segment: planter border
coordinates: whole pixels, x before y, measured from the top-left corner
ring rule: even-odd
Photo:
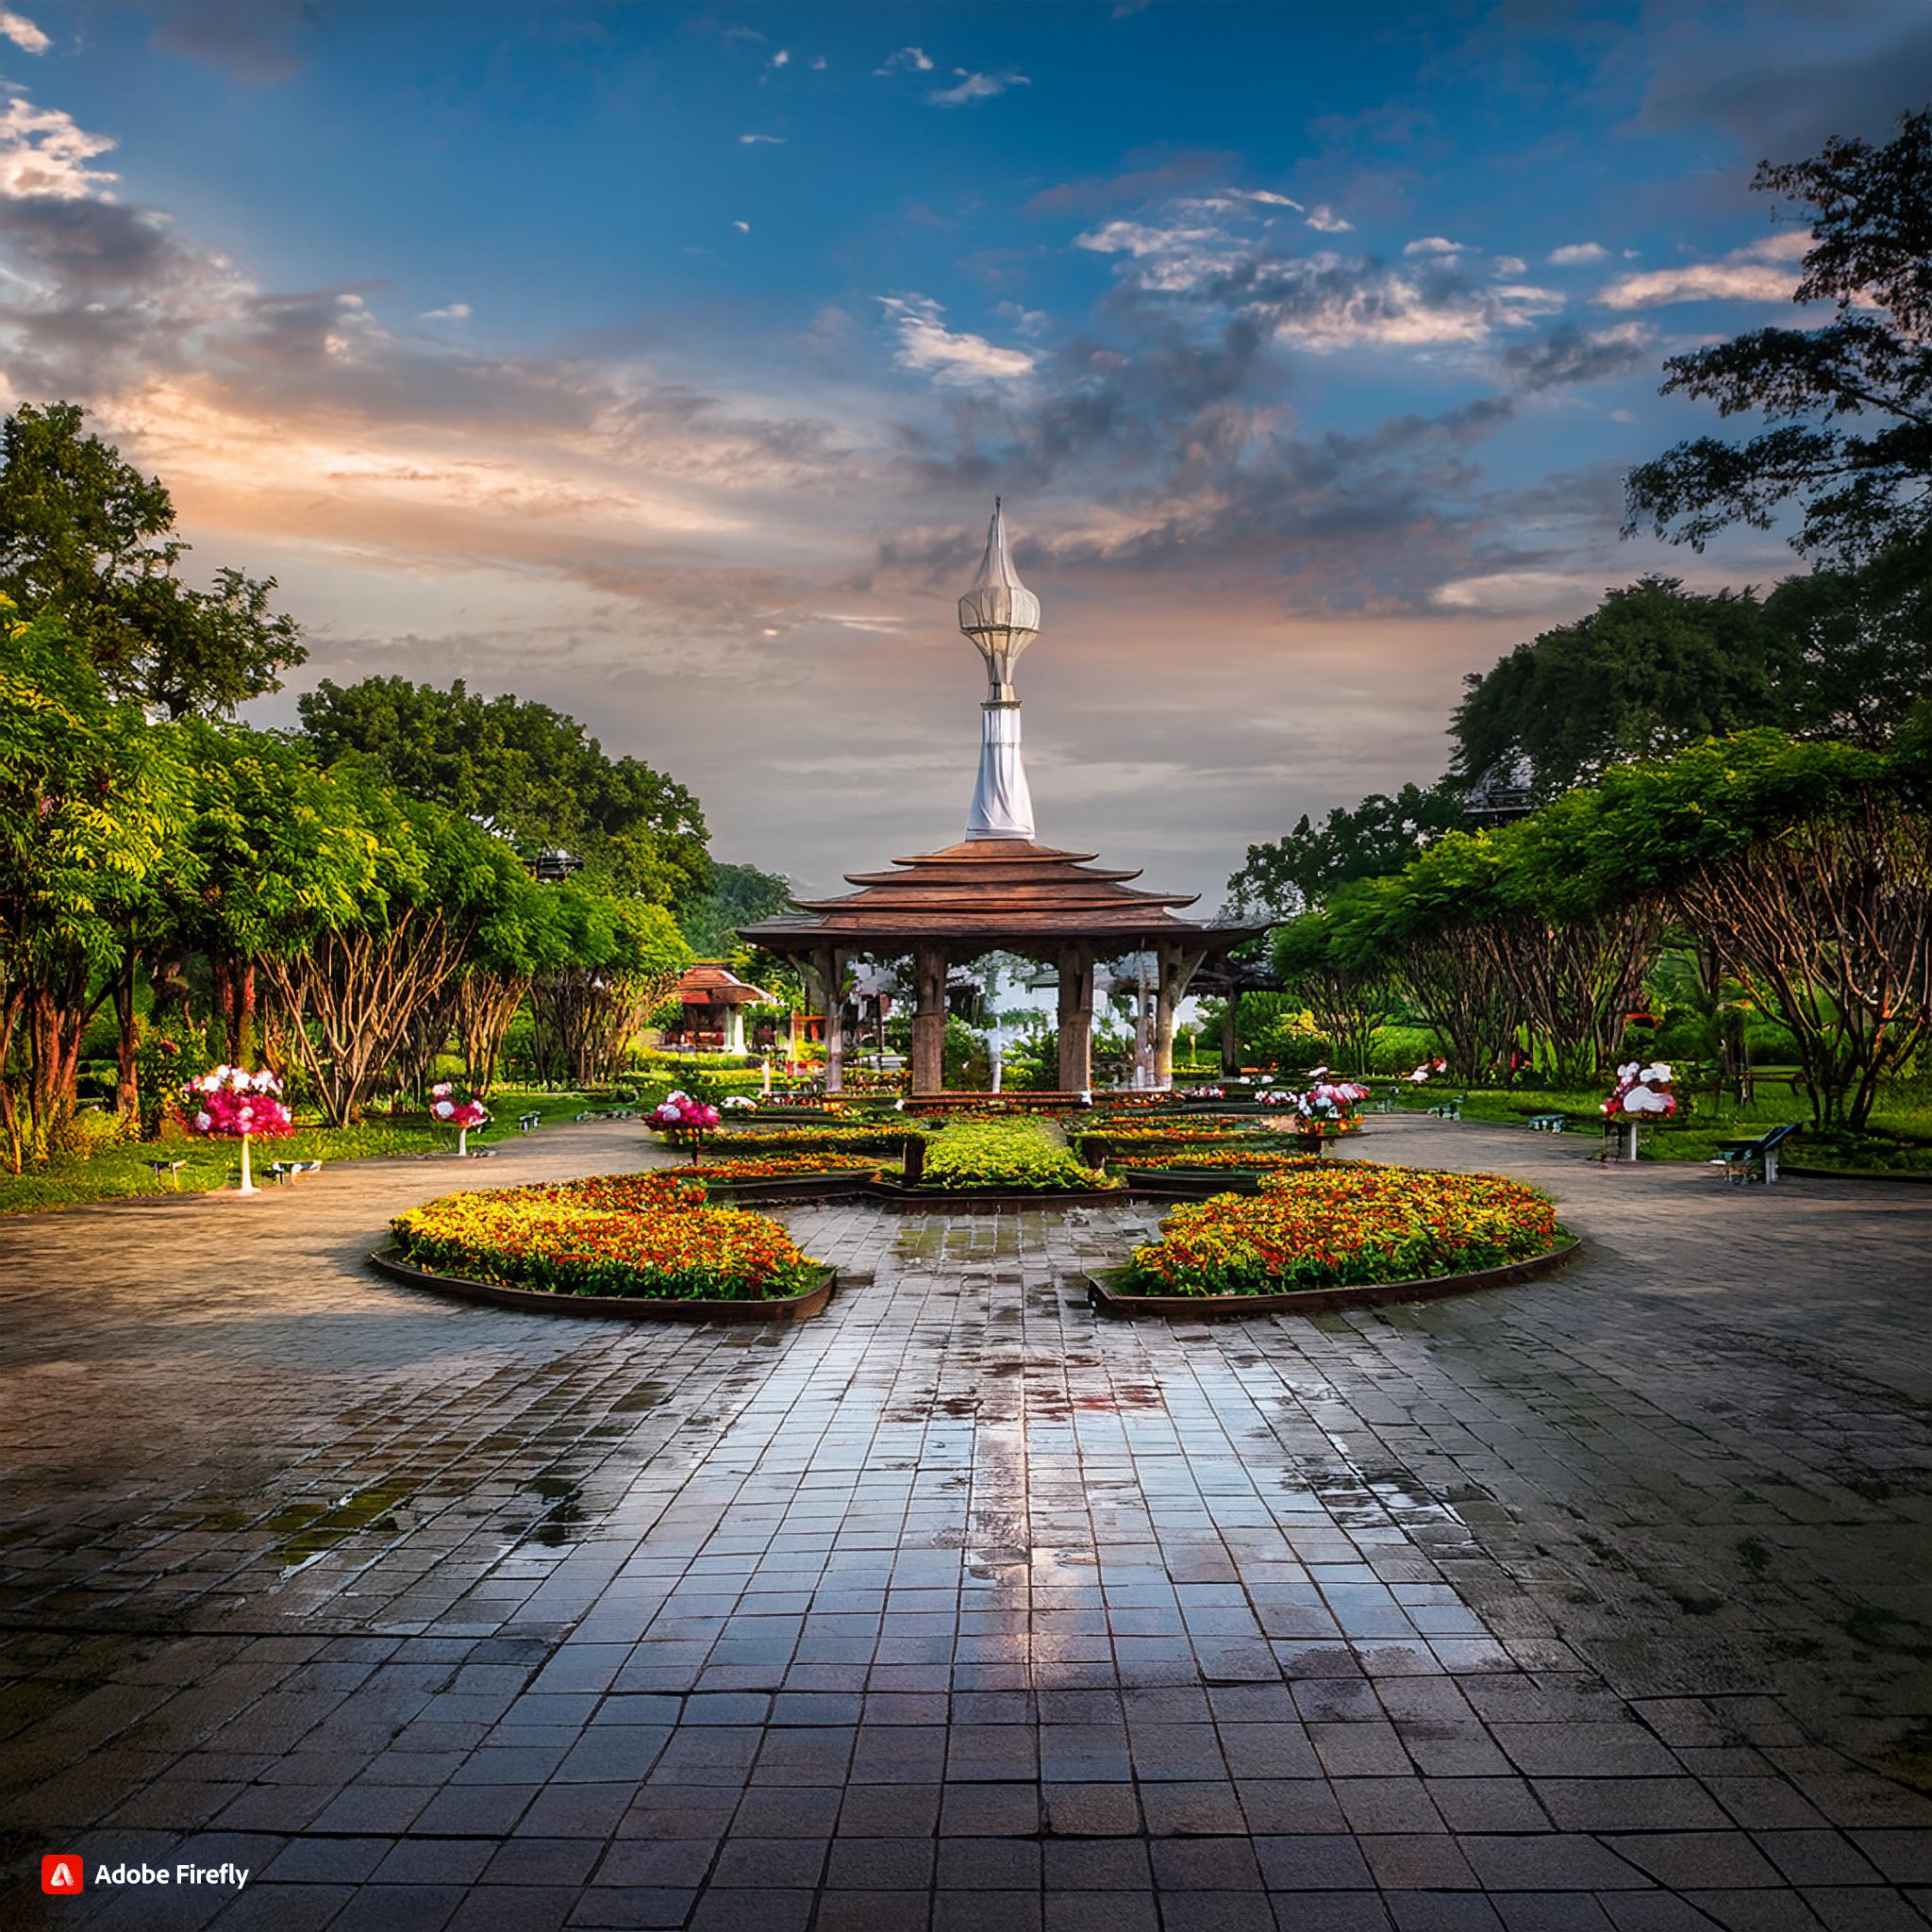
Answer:
[[[378,1273],[395,1281],[466,1301],[485,1303],[525,1312],[581,1317],[610,1317],[639,1321],[703,1323],[798,1322],[823,1313],[838,1280],[836,1270],[822,1268],[817,1286],[791,1297],[763,1301],[679,1299],[565,1295],[550,1291],[517,1289],[422,1269],[404,1258],[392,1245],[369,1252],[367,1260]]]
[[[1096,1313],[1115,1317],[1184,1315],[1224,1319],[1261,1313],[1316,1313],[1359,1307],[1426,1301],[1483,1291],[1541,1277],[1568,1266],[1581,1252],[1583,1241],[1574,1238],[1540,1255],[1495,1268],[1448,1275],[1268,1294],[1199,1296],[1129,1294],[1113,1288],[1104,1275],[1087,1274],[1088,1299]]]

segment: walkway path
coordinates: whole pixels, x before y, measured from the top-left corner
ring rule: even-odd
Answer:
[[[1097,1323],[1074,1278],[1150,1224],[1141,1210],[906,1220],[859,1207],[796,1211],[799,1237],[847,1273],[826,1318],[794,1329],[655,1330],[450,1305],[370,1277],[358,1260],[389,1215],[458,1178],[447,1161],[347,1167],[251,1203],[187,1196],[0,1223],[0,1443],[7,1493],[0,1585],[8,1924],[39,1924],[38,1855],[249,1868],[247,1889],[101,1890],[45,1908],[45,1924],[151,1928],[863,1928],[1537,1932],[1920,1926],[1932,1897],[1931,1198],[1907,1188],[1800,1181],[1742,1194],[1698,1169],[1601,1170],[1574,1143],[1476,1125],[1392,1120],[1361,1152],[1520,1174],[1554,1188],[1591,1257],[1561,1278],[1417,1309],[1216,1324]],[[515,1141],[461,1179],[494,1184],[636,1164],[638,1129],[597,1123]]]

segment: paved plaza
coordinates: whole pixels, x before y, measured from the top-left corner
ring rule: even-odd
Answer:
[[[1932,1190],[1799,1180],[1746,1193],[1694,1167],[1600,1168],[1591,1141],[1403,1118],[1373,1122],[1363,1154],[1516,1174],[1552,1188],[1589,1256],[1562,1276],[1457,1301],[1312,1319],[1106,1323],[1089,1311],[1080,1278],[1153,1225],[1144,1208],[939,1219],[843,1205],[785,1217],[842,1278],[825,1318],[796,1327],[672,1327],[545,1318],[450,1303],[375,1278],[360,1260],[392,1212],[440,1191],[637,1165],[640,1130],[608,1122],[510,1140],[486,1166],[408,1160],[341,1169],[254,1201],[170,1197],[0,1223],[6,1526],[0,1556],[6,1924],[492,1932],[691,1926],[712,1932],[1654,1932],[1923,1926],[1932,1885]],[[79,1901],[41,1898],[42,1853],[248,1869],[246,1889],[92,1890]]]

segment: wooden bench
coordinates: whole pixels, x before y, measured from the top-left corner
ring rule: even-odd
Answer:
[[[148,1158],[142,1163],[151,1170],[158,1187],[162,1175],[166,1174],[173,1189],[178,1192],[178,1174],[190,1164],[186,1159],[167,1159]]]
[[[1799,1123],[1776,1125],[1756,1140],[1721,1143],[1712,1158],[1712,1163],[1723,1167],[1725,1178],[1736,1185],[1749,1184],[1754,1167],[1764,1185],[1774,1184],[1776,1179],[1781,1143],[1799,1130]]]
[[[306,1160],[276,1160],[271,1163],[267,1171],[270,1178],[278,1184],[297,1178],[303,1174],[322,1172],[324,1162],[318,1158]]]

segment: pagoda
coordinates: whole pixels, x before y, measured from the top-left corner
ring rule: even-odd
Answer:
[[[1095,855],[1039,843],[1022,755],[1021,703],[1013,684],[1014,667],[1042,627],[1041,600],[1021,582],[1011,559],[1002,508],[996,499],[979,574],[958,602],[958,628],[980,651],[988,675],[977,773],[963,841],[935,852],[891,859],[891,870],[844,874],[857,891],[824,900],[795,900],[799,915],[741,927],[744,942],[800,959],[825,1002],[826,1090],[839,1091],[843,1081],[839,991],[848,957],[911,957],[914,992],[912,1092],[921,1097],[941,1095],[948,969],[998,949],[1038,960],[1058,974],[1058,1084],[1061,1099],[1090,1099],[1095,961],[1146,951],[1159,962],[1154,1014],[1154,1074],[1158,1086],[1171,1085],[1174,1013],[1197,970],[1266,929],[1260,925],[1192,921],[1180,915],[1198,896],[1137,889],[1140,871],[1100,867]]]

